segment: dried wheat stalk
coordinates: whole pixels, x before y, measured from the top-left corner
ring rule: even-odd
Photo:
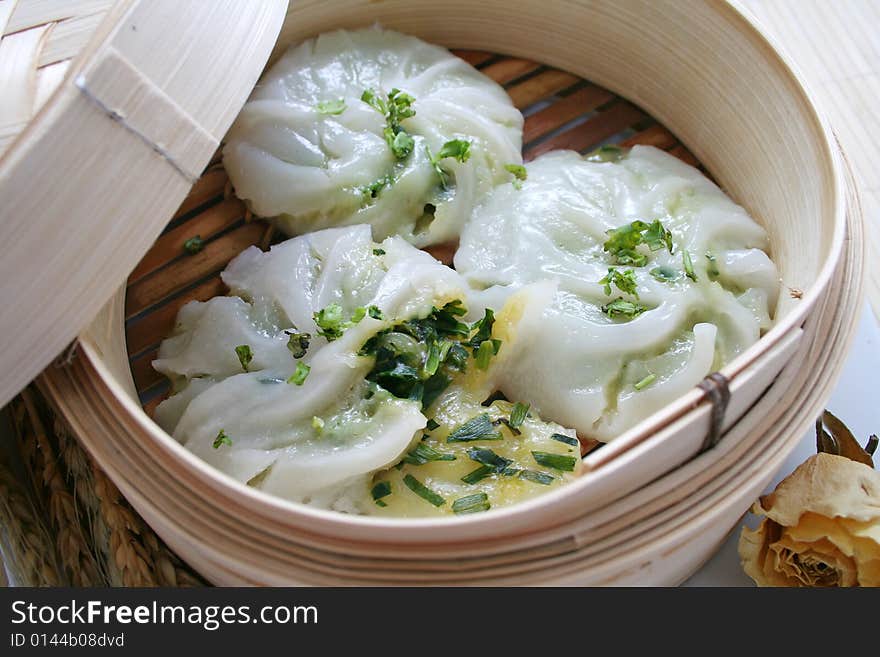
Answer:
[[[95,586],[101,584],[98,568],[90,545],[85,539],[74,497],[68,487],[59,465],[55,450],[46,431],[32,390],[26,389],[20,394],[27,413],[29,432],[21,437],[21,442],[36,444],[39,455],[41,468],[35,471],[46,492],[46,507],[50,522],[55,530],[55,544],[58,555],[70,582],[75,586]]]
[[[28,586],[59,586],[67,584],[60,576],[52,538],[25,487],[5,463],[0,463],[0,549],[6,566],[16,584]]]

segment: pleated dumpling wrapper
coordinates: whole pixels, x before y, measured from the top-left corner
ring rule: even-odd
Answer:
[[[361,484],[373,471],[394,464],[426,422],[419,401],[399,399],[366,380],[372,360],[359,355],[362,345],[394,319],[426,315],[433,306],[464,297],[462,282],[456,273],[397,237],[375,244],[367,225],[321,231],[281,243],[265,253],[252,246],[232,261],[222,276],[234,296],[216,297],[206,302],[191,302],[180,311],[175,335],[163,341],[154,367],[172,379],[176,393],[157,407],[156,421],[191,451],[234,478],[289,499],[358,513],[344,489]]]
[[[500,86],[443,48],[397,32],[376,28],[328,32],[289,49],[264,75],[227,136],[223,154],[224,164],[237,193],[258,216],[272,218],[290,236],[332,226],[369,223],[377,240],[396,234],[421,247],[455,240],[474,207],[492,186],[511,178],[504,166],[521,164],[522,117]]]
[[[373,493],[373,475],[417,454],[428,454],[423,429],[435,430],[434,413],[442,424],[466,421],[487,411],[480,405],[495,389],[493,361],[504,362],[497,354],[510,324],[503,311],[496,322],[491,311],[471,326],[463,322],[467,289],[459,274],[396,236],[375,244],[368,225],[323,230],[288,240],[264,253],[253,246],[234,259],[222,275],[233,294],[183,306],[174,334],[162,343],[154,367],[172,380],[174,394],[157,407],[156,421],[187,448],[233,478],[282,497],[317,507],[362,514],[391,511],[399,515],[430,515],[438,508],[424,496],[426,485],[457,474],[457,469],[418,473],[423,488],[394,485],[394,497]],[[536,461],[487,473],[469,489],[463,482],[442,489],[467,495],[491,492],[486,504],[466,507],[472,512],[535,495],[576,476],[580,463],[573,431],[522,414],[521,426],[493,435],[473,435],[466,442],[469,448],[484,448],[489,440],[501,455],[522,451],[525,444],[550,466],[549,473]],[[443,500],[444,511],[461,511],[456,499]],[[496,405],[489,411],[498,422],[503,410]]]
[[[518,356],[509,360],[499,388],[510,398],[529,402],[543,417],[576,429],[581,436],[608,442],[689,390],[708,374],[743,352],[769,327],[779,288],[777,270],[767,254],[768,241],[764,230],[698,170],[655,148],[638,146],[628,152],[609,146],[586,158],[574,152],[550,152],[527,165],[526,179],[497,187],[467,225],[454,261],[457,269],[476,291],[470,301],[498,308],[513,291],[523,289],[530,299],[513,344]]]

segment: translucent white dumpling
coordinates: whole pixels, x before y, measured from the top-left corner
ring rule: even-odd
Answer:
[[[471,211],[492,186],[510,178],[503,166],[521,162],[522,117],[501,87],[445,49],[399,33],[376,28],[325,33],[288,50],[261,79],[227,137],[223,161],[239,197],[246,200],[256,215],[275,218],[281,228],[291,235],[333,226],[371,223],[375,239],[397,234],[420,246],[454,240]],[[441,158],[446,142],[468,141],[469,152]],[[382,110],[383,104],[399,107],[404,110],[399,116]],[[365,91],[375,94],[371,104],[361,99]]]
[[[166,430],[197,455],[237,479],[293,500],[357,513],[371,473],[396,463],[426,422],[419,401],[396,398],[365,378],[376,359],[360,353],[367,340],[398,322],[430,313],[433,307],[465,297],[466,289],[458,274],[396,236],[374,244],[367,225],[323,231],[289,240],[265,252],[251,247],[233,260],[222,276],[234,295],[189,304],[180,311],[176,333],[162,344],[154,366],[174,381],[176,393],[158,407],[156,416]]]
[[[652,147],[636,147],[619,157],[586,159],[573,152],[550,153],[527,165],[528,177],[519,189],[511,185],[498,186],[466,226],[454,261],[457,269],[475,289],[470,304],[496,307],[519,289],[524,311],[505,359],[498,386],[509,398],[527,401],[544,417],[576,428],[582,435],[608,441],[668,403],[755,342],[770,322],[779,287],[776,268],[765,252],[768,245],[764,230],[697,170]]]

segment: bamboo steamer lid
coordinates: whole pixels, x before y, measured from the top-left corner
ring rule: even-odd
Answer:
[[[241,2],[185,3],[168,0],[83,0],[73,1],[7,0],[0,4],[0,145],[0,243],[7,246],[0,264],[0,335],[4,336],[0,401],[1,406],[51,361],[93,318],[150,246],[198,177],[252,89],[274,45],[286,11],[287,1]]]

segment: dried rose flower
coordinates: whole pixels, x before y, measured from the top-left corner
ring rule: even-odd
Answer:
[[[775,490],[755,503],[752,512],[765,516],[757,530],[743,528],[739,544],[739,551],[744,571],[760,586],[880,586],[880,473],[873,469],[870,452],[877,443],[873,436],[867,451],[862,449],[842,423],[827,412],[823,418],[831,431],[829,435],[817,422],[817,441],[820,449],[836,453],[820,452],[810,458],[779,484]]]

